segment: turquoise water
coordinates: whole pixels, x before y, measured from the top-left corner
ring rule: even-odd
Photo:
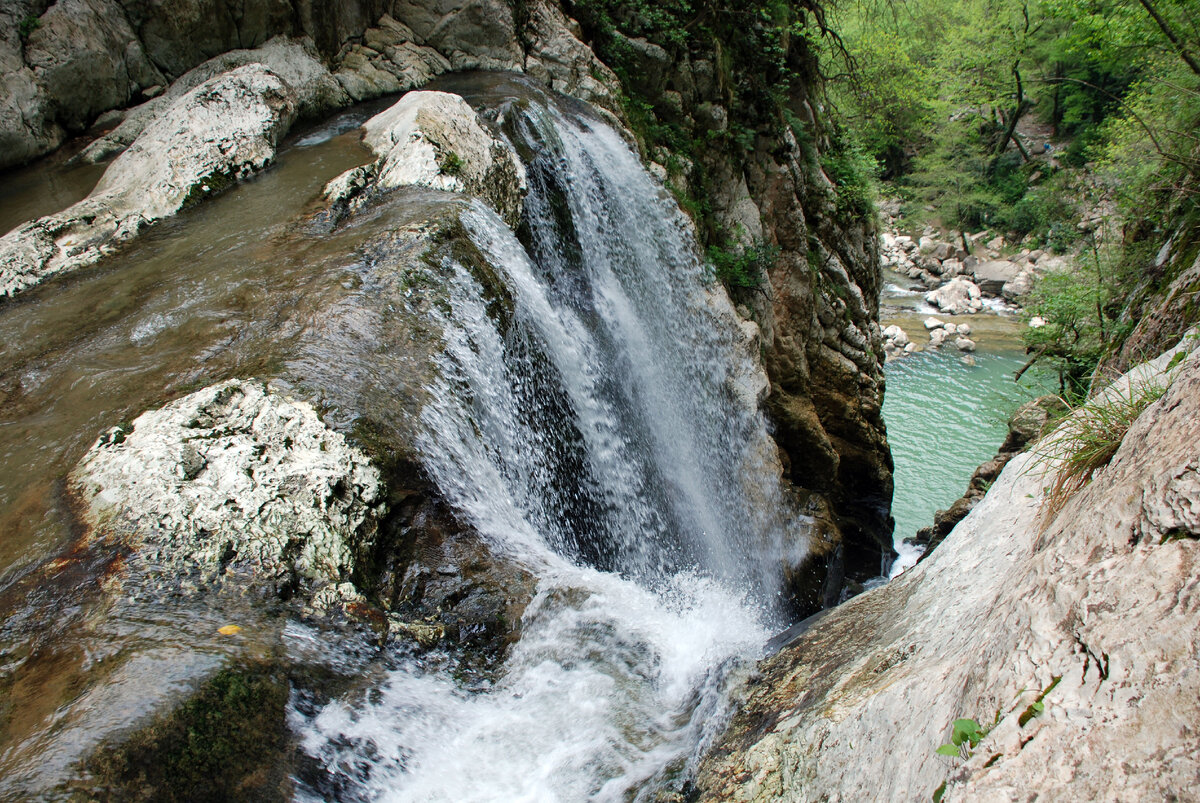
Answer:
[[[898,546],[921,528],[931,524],[936,510],[946,509],[965,492],[968,481],[978,465],[993,456],[1007,434],[1007,419],[1022,403],[1053,390],[1036,369],[1026,373],[1018,385],[1012,377],[1026,360],[1020,340],[1021,322],[1011,315],[984,314],[958,317],[936,316],[943,320],[969,324],[979,349],[968,359],[952,345],[908,355],[886,363],[887,384],[883,412],[895,466],[893,512],[895,520],[894,543]],[[897,323],[922,347],[929,341],[921,321],[932,311],[907,294],[884,299],[883,324]]]

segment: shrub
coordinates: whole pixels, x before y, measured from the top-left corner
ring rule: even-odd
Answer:
[[[460,175],[465,164],[463,159],[455,153],[451,151],[444,154],[441,161],[440,168],[443,174],[451,176],[456,176]]]
[[[707,256],[715,278],[719,280],[728,288],[753,288],[759,286],[778,253],[778,248],[760,242],[740,250],[735,247],[710,246],[707,250]]]

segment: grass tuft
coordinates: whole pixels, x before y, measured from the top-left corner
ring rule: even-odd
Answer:
[[[1119,448],[1129,428],[1142,412],[1165,394],[1166,384],[1152,381],[1131,386],[1123,392],[1091,400],[1068,413],[1054,435],[1034,449],[1035,459],[1033,465],[1054,468],[1054,480],[1046,489],[1041,512],[1045,523],[1053,519],[1071,497],[1089,483],[1095,472],[1109,463]]]

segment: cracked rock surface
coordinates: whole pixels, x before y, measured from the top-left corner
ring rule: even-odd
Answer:
[[[215,580],[232,569],[245,570],[257,579],[284,589],[300,583],[332,589],[350,580],[357,556],[371,547],[383,508],[380,475],[362,452],[323,424],[311,406],[265,390],[261,384],[236,380],[212,386],[142,415],[129,426],[113,428],[96,442],[69,477],[71,487],[81,500],[92,537],[114,540],[134,550],[154,571],[168,577],[197,570],[204,580]]]
[[[1101,395],[1109,398],[1150,382],[1170,383],[1164,395],[1134,421],[1112,461],[1047,521],[1042,510],[1043,489],[1053,478],[1034,452],[1013,458],[985,497],[928,559],[887,585],[840,606],[761,665],[762,674],[747,687],[741,710],[699,771],[699,800],[927,800],[944,781],[949,800],[1188,800],[1200,782],[1195,756],[1200,752],[1200,657],[1194,636],[1200,626],[1200,456],[1195,422],[1200,419],[1200,355],[1194,335],[1172,350],[1123,376]],[[993,727],[967,760],[935,754],[960,716]]]

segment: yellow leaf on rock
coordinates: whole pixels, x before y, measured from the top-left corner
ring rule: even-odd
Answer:
[[[238,634],[243,629],[239,626],[235,625],[227,625],[218,629],[218,633],[228,636]]]

